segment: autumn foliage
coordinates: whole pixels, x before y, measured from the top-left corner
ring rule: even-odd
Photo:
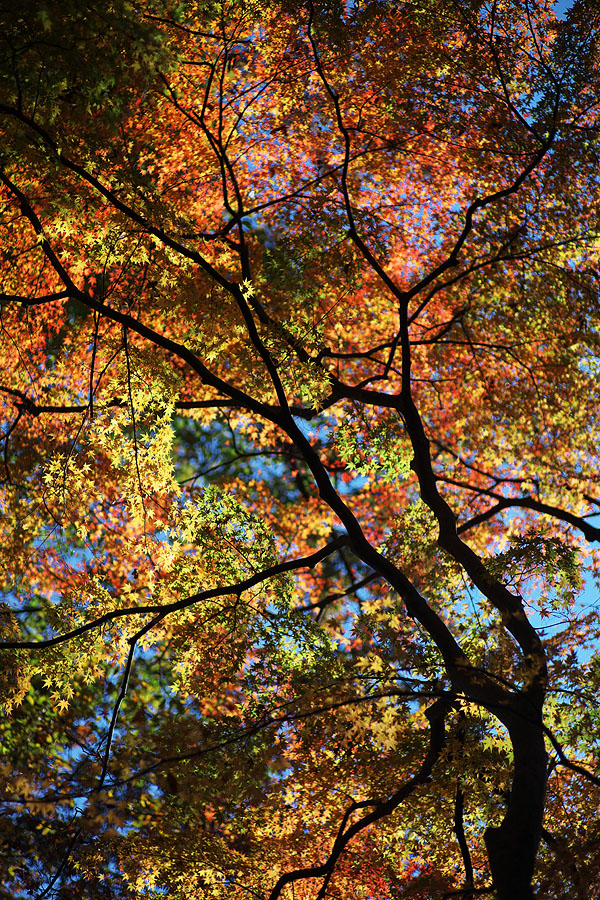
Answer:
[[[1,419],[0,898],[335,900],[597,898],[600,892],[600,666],[596,544],[600,540],[599,387],[600,18],[594,4],[577,0],[561,19],[550,0],[195,0],[15,0],[0,12],[0,413]]]

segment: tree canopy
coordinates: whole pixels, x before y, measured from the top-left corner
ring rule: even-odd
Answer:
[[[600,607],[591,588],[598,573],[600,355],[599,232],[600,18],[594,4],[576,0],[562,19],[550,0],[138,0],[20,0],[2,6],[0,37],[0,477],[1,483],[0,898],[347,900],[594,898],[600,893]]]

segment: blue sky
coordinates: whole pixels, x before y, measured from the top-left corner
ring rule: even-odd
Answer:
[[[566,12],[572,5],[572,0],[558,0],[554,7],[555,12],[562,17]]]

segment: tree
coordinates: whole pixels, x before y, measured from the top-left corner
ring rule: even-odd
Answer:
[[[598,512],[598,133],[600,20],[591,5],[577,0],[562,21],[548,0],[415,0],[411,3],[261,0],[20,2],[3,11],[1,72],[2,588],[2,753],[0,768],[3,897],[230,897],[593,898],[599,890],[599,609],[579,593],[597,574]]]

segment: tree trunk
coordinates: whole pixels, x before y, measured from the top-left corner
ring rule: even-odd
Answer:
[[[535,895],[531,885],[542,830],[547,772],[547,759],[541,722],[541,713],[537,722],[531,722],[531,709],[523,710],[521,715],[503,713],[499,716],[509,730],[514,754],[513,778],[505,818],[500,826],[487,828],[484,836],[494,885],[499,900],[533,900]]]

